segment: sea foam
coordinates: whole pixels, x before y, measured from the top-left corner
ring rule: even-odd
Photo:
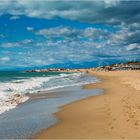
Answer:
[[[68,86],[81,85],[93,82],[97,82],[97,80],[95,77],[93,78],[85,76],[84,75],[83,73],[73,73],[69,74],[64,73],[57,75],[53,76],[49,76],[33,77],[17,79],[12,80],[4,82],[0,82],[0,113],[2,113],[11,109],[15,108],[18,104],[26,101],[29,99],[28,94],[39,94],[39,91],[47,91],[59,88],[67,87]]]

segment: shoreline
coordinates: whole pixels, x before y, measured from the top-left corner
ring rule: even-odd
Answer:
[[[84,80],[76,83],[76,81],[74,81],[75,80],[77,80],[77,78],[73,79],[71,77],[71,76],[75,76],[79,75],[79,77],[88,77],[92,78],[85,72],[81,72],[79,73],[75,72],[71,72],[68,74],[67,74],[63,72],[57,72],[59,73],[58,77],[61,79],[66,76],[68,76],[72,82],[69,82],[69,85],[66,81],[64,84],[56,85],[55,84],[49,87],[43,88],[40,87],[43,85],[43,81],[40,80],[40,81],[38,84],[35,78],[33,84],[33,81],[29,87],[30,81],[28,81],[28,86],[26,82],[25,87],[23,81],[25,80],[23,77],[22,81],[23,80],[20,85],[19,81],[9,82],[4,82],[8,85],[2,85],[2,93],[3,97],[5,97],[4,99],[0,101],[1,108],[0,109],[0,114],[1,114],[15,108],[20,104],[25,102],[33,97],[34,98],[35,96],[35,98],[39,95],[43,93],[53,92],[54,90],[58,90],[62,88],[68,87],[68,88],[72,86],[81,86],[85,84],[91,83],[92,81],[94,82],[98,81],[98,79],[92,79],[91,81],[86,81]],[[55,79],[55,77],[56,75],[52,76],[47,76],[45,77],[47,82],[50,82],[51,79]],[[34,87],[36,90],[32,89],[33,90],[35,91],[31,92],[30,93],[30,88],[33,88],[31,87],[35,85],[34,84],[35,82],[36,87]],[[64,81],[62,79],[60,83]],[[7,91],[7,96],[5,96],[5,95]],[[37,87],[37,86],[41,89],[36,88]],[[47,78],[50,78],[50,79],[47,80]],[[24,89],[26,89],[25,91],[24,93]],[[48,84],[52,85],[50,83]],[[34,78],[36,77],[32,77]],[[55,82],[54,80],[53,82]],[[17,82],[17,85],[16,83]],[[86,83],[83,83],[84,82]]]
[[[57,124],[36,134],[34,138],[40,139],[44,138],[53,139],[58,138],[62,139],[81,138],[120,138],[140,138],[140,133],[139,135],[140,127],[140,118],[139,120],[140,112],[140,97],[139,84],[136,84],[139,82],[140,71],[126,71],[104,72],[96,72],[88,71],[95,76],[99,76],[103,79],[101,83],[97,83],[93,85],[91,84],[84,86],[86,89],[97,88],[101,88],[105,91],[103,95],[91,97],[66,105],[61,108],[62,110],[56,113],[57,117],[60,119],[60,123]]]
[[[80,100],[94,95],[95,96],[101,93],[100,89],[88,90],[84,90],[81,85],[75,85],[77,86],[58,88],[60,89],[55,89],[51,92],[40,92],[40,94],[35,94],[30,97],[30,99],[22,104],[20,104],[15,108],[4,113],[0,115],[0,138],[2,139],[7,138],[7,139],[11,138],[16,139],[14,138],[23,139],[32,138],[36,133],[43,129],[51,126],[59,122],[58,118],[53,114],[61,109],[59,107],[63,106],[72,102],[75,102],[76,100]],[[85,79],[88,76],[86,75]],[[88,78],[92,79],[91,77]],[[94,81],[94,76],[93,79]]]

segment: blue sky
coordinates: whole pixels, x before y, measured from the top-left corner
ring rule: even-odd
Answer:
[[[139,56],[140,54],[140,41],[139,37],[140,33],[140,8],[139,10],[140,2],[138,1],[121,1],[117,0],[91,1],[60,1],[26,0],[11,0],[3,1],[0,5],[0,70],[9,69],[40,67],[44,66],[47,67],[67,67],[71,68],[76,67],[91,67],[121,62],[140,60]]]

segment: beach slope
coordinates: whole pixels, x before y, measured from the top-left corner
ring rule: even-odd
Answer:
[[[40,139],[47,138],[60,139],[65,138],[63,139],[80,138],[104,138],[108,139],[117,138],[140,138],[140,80],[140,71],[121,71],[101,72],[97,72],[90,70],[90,73],[101,78],[102,82],[94,84],[90,84],[83,87],[87,89],[100,88],[104,90],[104,94],[99,96],[95,96],[64,106],[61,111],[56,114],[60,120],[60,122],[53,126],[48,129],[42,131],[34,137]]]

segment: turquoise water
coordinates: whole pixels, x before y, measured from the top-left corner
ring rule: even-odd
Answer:
[[[18,105],[16,100],[15,99],[15,95],[20,95],[20,100],[17,102],[20,103],[26,101],[29,99],[29,95],[32,94],[40,94],[41,91],[49,91],[58,88],[60,88],[72,86],[76,86],[94,82],[98,81],[99,80],[95,77],[88,76],[83,73],[70,73],[50,72],[28,72],[4,71],[2,72],[1,70],[0,75],[0,113],[2,113],[16,107]],[[11,101],[13,102],[11,105]]]
[[[23,79],[35,77],[41,77],[54,76],[62,74],[59,72],[26,72],[22,71],[24,72],[20,71],[0,71],[0,82],[12,81],[13,80]],[[65,73],[63,74],[71,74],[67,72]]]
[[[88,75],[84,73],[70,73],[48,72],[33,73],[23,72],[0,72],[0,130],[0,139],[24,139],[31,138],[35,134],[41,130],[49,127],[60,121],[59,119],[53,114],[61,109],[59,107],[77,100],[83,99],[87,97],[95,95],[99,95],[102,91],[100,89],[86,90],[80,86],[89,83],[95,83],[100,80],[96,77]],[[21,99],[19,103],[23,102],[25,103],[19,104],[17,103],[11,104],[11,100],[12,100],[15,94],[19,94]]]

